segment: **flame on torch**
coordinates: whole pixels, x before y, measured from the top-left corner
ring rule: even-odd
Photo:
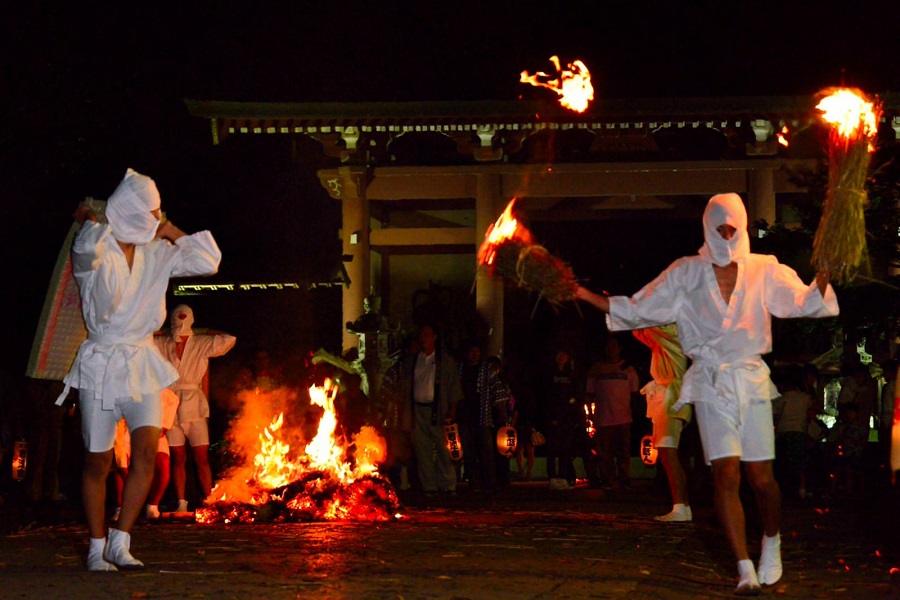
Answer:
[[[561,69],[558,56],[553,56],[549,58],[556,68],[556,74],[537,72],[532,76],[526,71],[521,71],[520,82],[550,89],[556,92],[560,97],[560,104],[564,107],[580,113],[585,111],[590,103],[594,98],[594,92],[589,71],[580,59],[567,64],[567,69]]]
[[[861,91],[844,88],[839,88],[821,100],[816,106],[822,113],[823,120],[835,126],[839,135],[847,139],[858,136],[873,137],[877,132],[878,113],[873,102],[869,101]]]
[[[513,208],[517,199],[513,198],[508,204],[500,216],[488,229],[478,254],[478,264],[490,266],[494,264],[497,247],[501,242],[518,238],[525,243],[531,243],[531,237],[527,229],[520,227],[517,220],[513,215]]]

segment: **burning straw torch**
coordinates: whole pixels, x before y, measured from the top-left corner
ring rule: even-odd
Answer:
[[[513,209],[516,199],[513,198],[495,223],[490,226],[478,253],[478,265],[488,269],[492,276],[499,275],[517,283],[521,287],[537,292],[555,307],[566,301],[574,300],[577,287],[576,279],[570,267],[542,246],[535,243],[531,232],[513,216]]]
[[[818,271],[830,272],[835,281],[846,283],[852,281],[860,267],[867,262],[866,236],[864,210],[869,201],[865,187],[870,154],[877,131],[880,108],[876,102],[870,100],[859,90],[841,88],[834,90],[820,101],[817,107],[822,113],[823,120],[831,125],[828,148],[829,171],[828,184],[822,215],[814,240],[812,261]]]

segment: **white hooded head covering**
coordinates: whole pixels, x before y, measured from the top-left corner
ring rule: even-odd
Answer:
[[[129,168],[125,176],[109,198],[106,210],[106,216],[115,238],[123,243],[146,244],[152,240],[159,225],[159,220],[149,212],[161,207],[160,196],[155,183],[152,179]]]
[[[699,255],[707,261],[722,267],[726,266],[732,262],[745,259],[750,253],[749,238],[747,230],[747,213],[740,196],[734,193],[714,195],[709,201],[705,209],[703,217],[703,223],[705,243],[699,250]],[[730,225],[736,229],[734,236],[729,240],[724,239],[716,229],[723,225]]]
[[[186,305],[177,305],[172,311],[170,322],[171,337],[176,338],[193,335],[192,327],[194,320],[192,309]]]

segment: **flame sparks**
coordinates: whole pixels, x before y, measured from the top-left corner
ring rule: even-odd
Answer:
[[[594,92],[589,71],[586,66],[580,59],[567,64],[567,69],[561,69],[559,59],[556,55],[549,58],[556,68],[556,74],[548,74],[540,71],[531,76],[527,71],[521,71],[520,82],[550,89],[556,92],[560,97],[560,104],[564,107],[580,113],[585,111],[590,103],[594,98]]]
[[[874,137],[877,132],[877,127],[879,112],[874,103],[868,100],[861,91],[844,88],[839,88],[824,98],[817,104],[816,108],[823,112],[822,117],[824,121],[833,125],[841,136],[847,139],[861,135],[865,137]]]

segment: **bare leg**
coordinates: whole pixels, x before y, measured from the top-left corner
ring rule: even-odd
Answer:
[[[781,492],[773,473],[772,461],[744,462],[748,481],[753,489],[763,524],[765,535],[770,537],[779,533],[781,516]]]
[[[106,485],[112,461],[113,449],[100,453],[86,452],[82,481],[82,496],[90,537],[98,539],[106,537],[105,517]]]
[[[161,430],[155,427],[146,426],[131,431],[131,440],[132,452],[129,476],[126,482],[123,497],[122,511],[116,529],[128,533],[136,520],[145,502],[153,478],[155,462],[155,457]]]
[[[759,595],[760,587],[756,571],[749,557],[747,549],[745,525],[745,515],[739,494],[741,476],[740,469],[740,461],[738,457],[726,457],[712,461],[715,505],[720,523],[725,531],[726,537],[738,562],[739,582],[735,591],[736,595]]]
[[[688,498],[686,475],[679,459],[677,448],[658,447],[659,459],[665,470],[673,503],[672,510],[667,514],[655,517],[657,521],[672,523],[690,522],[693,520]]]
[[[781,492],[773,474],[772,461],[747,462],[745,464],[748,480],[753,488],[763,523],[765,535],[762,541],[758,572],[759,581],[765,585],[772,585],[781,579],[783,571],[781,557],[780,521],[781,517]]]
[[[526,444],[526,459],[527,463],[526,472],[526,480],[531,480],[535,461],[535,452],[533,444]]]
[[[682,504],[689,507],[689,502],[687,488],[687,480],[685,472],[681,464],[676,448],[658,448],[659,456],[666,473],[673,504]]]
[[[185,469],[186,457],[186,447],[182,445],[180,446],[170,446],[172,473],[172,478],[178,500],[185,499],[186,475]]]
[[[192,452],[196,467],[199,481],[203,494],[204,500],[209,497],[212,487],[212,478],[211,469],[208,456],[208,445],[200,445],[198,446],[192,446]],[[185,497],[179,495],[179,499]]]
[[[155,462],[154,475],[148,497],[148,504],[156,506],[160,503],[170,479],[169,468],[169,455],[163,452],[157,452]]]
[[[712,461],[712,469],[714,481],[714,502],[719,520],[724,530],[728,541],[737,560],[745,560],[749,558],[747,549],[745,525],[745,514],[740,500],[739,491],[741,478],[740,467],[740,461],[738,457],[727,457]]]
[[[123,501],[124,486],[128,476],[128,468],[116,466],[113,474],[115,490],[116,490],[116,506],[121,508]]]

